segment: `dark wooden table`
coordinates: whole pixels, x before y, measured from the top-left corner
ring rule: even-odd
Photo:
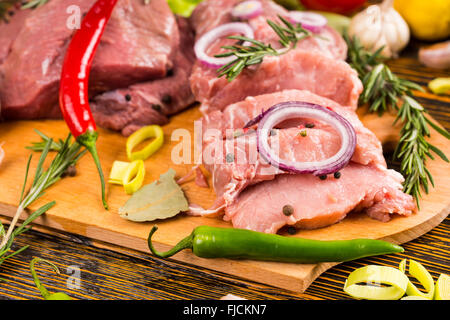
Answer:
[[[106,248],[103,244],[94,242],[87,238],[75,235],[62,233],[48,234],[32,230],[18,237],[14,245],[16,249],[24,245],[31,245],[27,250],[5,262],[0,268],[0,277],[7,281],[0,283],[0,299],[42,299],[32,280],[29,269],[29,263],[33,257],[45,258],[55,263],[61,269],[61,275],[56,275],[46,266],[39,267],[39,275],[43,284],[52,292],[61,290],[78,299],[135,299],[139,300],[152,299],[217,299],[229,293],[248,299],[299,299],[308,300],[331,299],[351,299],[343,290],[344,281],[352,270],[370,264],[398,267],[399,262],[405,258],[415,259],[425,266],[436,280],[440,273],[450,274],[450,219],[448,216],[441,224],[426,234],[404,245],[405,252],[400,254],[367,258],[340,264],[325,272],[302,294],[288,291],[202,268],[169,260],[158,259],[146,254],[121,248]],[[400,76],[414,81],[425,87],[429,81],[436,77],[443,76],[450,77],[449,72],[429,69],[420,65],[417,59],[417,49],[420,44],[412,42],[401,58],[389,63],[393,71]],[[427,109],[446,129],[450,131],[450,97],[437,96],[428,92],[418,94],[418,99]]]

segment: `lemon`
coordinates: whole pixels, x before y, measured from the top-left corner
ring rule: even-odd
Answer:
[[[395,0],[394,7],[406,21],[410,27],[412,33],[416,38],[424,40],[436,40],[443,39],[450,36],[450,0]]]
[[[441,274],[438,279],[436,283],[435,290],[435,294],[434,299],[437,300],[450,300],[450,276],[445,274]]]
[[[429,82],[428,86],[431,91],[436,94],[445,94],[450,95],[450,77],[448,78],[437,78]]]

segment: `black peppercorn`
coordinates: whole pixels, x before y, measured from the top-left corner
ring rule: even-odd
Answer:
[[[127,101],[131,101],[131,95],[130,94],[126,94],[125,96],[125,100]]]
[[[64,177],[68,176],[72,177],[76,176],[77,171],[75,166],[71,165],[69,166],[68,166],[66,170],[65,170],[61,176]]]
[[[294,208],[290,205],[284,205],[282,209],[282,211],[285,216],[289,216],[293,214],[294,212]]]
[[[152,106],[152,110],[153,109],[157,111],[160,111],[161,109],[161,105],[159,104],[152,104],[151,108]]]
[[[339,179],[341,177],[341,173],[339,171],[334,173],[334,177],[335,179]]]
[[[318,177],[322,180],[326,180],[327,179],[327,175],[321,175]]]
[[[161,101],[166,104],[171,104],[172,100],[172,99],[171,95],[167,94],[165,94],[164,96],[163,94]]]

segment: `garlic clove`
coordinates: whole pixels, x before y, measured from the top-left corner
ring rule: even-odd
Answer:
[[[351,37],[356,36],[367,50],[374,52],[381,47],[384,47],[381,54],[388,58],[397,56],[398,52],[402,50],[406,46],[409,41],[410,36],[409,27],[398,12],[393,9],[393,0],[386,0],[379,5],[372,5],[354,16],[351,21],[348,32]]]

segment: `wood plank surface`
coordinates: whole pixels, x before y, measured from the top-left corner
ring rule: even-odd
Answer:
[[[98,249],[83,237],[62,235],[51,237],[35,231],[21,237],[17,244],[32,242],[37,244],[21,256],[26,258],[15,258],[3,265],[0,271],[0,277],[7,277],[12,274],[12,278],[8,285],[2,288],[6,298],[17,298],[36,297],[37,291],[33,292],[26,265],[32,255],[48,255],[48,259],[57,258],[62,268],[72,262],[78,262],[84,272],[92,276],[92,287],[98,287],[102,283],[100,279],[108,278],[105,283],[128,279],[130,275],[120,270],[123,264],[132,266],[141,267],[136,261],[142,264],[148,279],[154,278],[173,284],[177,289],[172,290],[169,284],[165,283],[159,287],[157,281],[151,280],[140,289],[147,294],[143,299],[152,298],[217,298],[220,294],[232,292],[250,298],[268,297],[281,299],[294,297],[310,299],[321,298],[346,298],[345,294],[341,291],[343,280],[348,273],[360,264],[377,263],[396,266],[403,256],[415,259],[425,264],[435,278],[440,272],[449,273],[449,260],[448,247],[449,223],[447,218],[442,224],[419,239],[405,245],[406,250],[405,254],[386,257],[373,257],[339,265],[326,272],[303,294],[294,294],[288,291],[248,281],[202,268],[170,261],[162,261],[134,251],[128,251],[118,254],[112,251]],[[420,94],[420,99],[434,117],[448,129],[450,120],[448,98],[435,96],[429,93]],[[430,70],[423,70],[418,74],[412,73],[411,78],[407,75],[410,67],[418,62],[414,58],[406,57],[395,61],[391,65],[394,71],[418,82],[425,85],[434,73]],[[72,292],[82,298],[91,298],[102,297],[101,292],[109,292],[111,298],[119,298],[110,291],[121,289],[114,285],[95,290],[89,289],[89,281],[84,288]],[[113,256],[121,262],[116,265],[107,262],[103,264],[102,259],[91,259],[97,255]],[[133,296],[134,288],[125,285],[124,295]],[[11,290],[9,285],[21,287],[24,282],[24,292]],[[189,274],[188,278],[196,279],[194,284],[185,279],[183,275],[184,270]],[[48,280],[57,287],[54,283],[55,277],[50,274]],[[193,290],[193,294],[182,291],[184,286],[189,291]],[[102,269],[96,274],[94,270],[98,265]],[[115,271],[114,277],[105,275]],[[171,278],[171,272],[175,270],[176,275]],[[44,244],[51,244],[49,250]],[[60,285],[64,290],[64,280]],[[181,292],[178,296],[172,292]],[[82,251],[77,255],[76,250]],[[249,288],[248,292],[242,288]],[[139,283],[146,281],[141,279]],[[73,254],[74,258],[69,258]]]

